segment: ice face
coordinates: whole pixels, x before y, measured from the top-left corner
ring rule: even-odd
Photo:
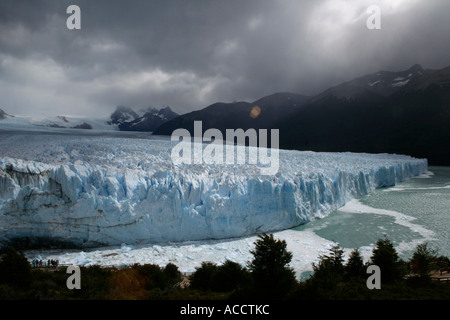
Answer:
[[[11,240],[22,238],[69,243],[85,247],[108,245],[155,243],[238,237],[287,229],[327,215],[350,200],[370,193],[374,188],[391,186],[408,178],[427,172],[427,161],[406,156],[381,154],[321,153],[279,150],[280,171],[274,176],[262,176],[258,167],[250,164],[218,165],[195,164],[175,166],[171,161],[171,150],[175,144],[169,140],[114,138],[90,136],[52,135],[24,135],[16,134],[0,140],[0,242],[6,244]]]

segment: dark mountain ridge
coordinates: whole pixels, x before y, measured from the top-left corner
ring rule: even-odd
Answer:
[[[424,70],[418,64],[405,71],[399,72],[380,72],[355,79],[327,90],[311,99],[289,119],[284,119],[275,125],[280,128],[280,147],[286,149],[338,152],[399,153],[428,159],[431,165],[450,165],[450,153],[447,146],[450,141],[450,67],[439,70]]]
[[[252,103],[244,102],[216,103],[205,108],[175,118],[165,123],[155,130],[153,134],[170,135],[176,128],[185,128],[193,134],[193,121],[202,121],[204,131],[210,128],[217,128],[225,135],[225,130],[241,128],[245,130],[250,128],[259,129],[263,128],[280,130],[280,148],[329,152],[397,153],[428,159],[431,165],[450,165],[450,151],[448,147],[450,140],[450,67],[437,70],[426,70],[417,64],[408,69],[396,72],[388,71],[381,71],[362,76],[330,88],[311,98],[291,93],[279,93],[262,98]],[[257,116],[252,116],[257,106]]]
[[[202,121],[203,132],[211,128],[215,128],[220,130],[225,137],[225,129],[236,129],[240,128],[246,130],[251,128],[256,129],[268,129],[273,128],[274,124],[292,113],[303,105],[308,98],[302,95],[284,92],[285,93],[276,93],[272,95],[264,97],[252,103],[246,102],[237,102],[227,103],[219,102],[211,105],[201,110],[195,111],[189,113],[175,118],[165,123],[155,130],[154,135],[171,135],[174,130],[180,128],[187,129],[193,136],[193,131],[194,121]]]

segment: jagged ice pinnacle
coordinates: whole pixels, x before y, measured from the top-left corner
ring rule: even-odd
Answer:
[[[221,165],[196,164],[175,166],[170,159],[171,150],[175,144],[169,140],[63,135],[11,135],[0,141],[1,154],[0,161],[0,243],[5,245],[15,240],[24,238],[68,243],[72,245],[88,247],[110,245],[155,243],[238,237],[265,232],[272,232],[294,227],[325,216],[350,200],[370,193],[374,188],[392,186],[399,182],[427,171],[427,160],[398,155],[379,154],[321,153],[279,150],[280,169],[276,175],[262,177],[258,166],[247,164]]]

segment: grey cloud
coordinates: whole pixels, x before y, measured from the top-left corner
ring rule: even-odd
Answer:
[[[0,83],[4,85],[0,90],[0,105],[6,109],[10,105],[24,113],[51,109],[59,114],[69,112],[108,114],[116,105],[123,104],[133,106],[170,105],[179,112],[186,112],[204,107],[217,101],[253,100],[278,91],[290,91],[305,94],[316,94],[330,86],[363,74],[383,69],[401,70],[418,62],[427,68],[438,68],[450,65],[448,36],[450,29],[450,22],[446,15],[450,8],[450,2],[443,0],[400,2],[393,10],[389,1],[271,0],[153,0],[149,1],[101,0],[33,0],[1,0],[0,5]],[[387,9],[382,12],[382,30],[370,31],[365,27],[365,5],[376,3]],[[82,31],[72,31],[65,27],[66,9],[71,4],[79,5],[82,11]],[[37,72],[52,68],[41,82]],[[21,88],[29,94],[25,96],[19,94]]]

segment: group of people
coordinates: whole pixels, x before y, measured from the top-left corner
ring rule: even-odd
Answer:
[[[50,259],[46,262],[41,259],[33,259],[32,262],[32,266],[35,267],[57,267],[59,263],[59,261],[58,260]]]

